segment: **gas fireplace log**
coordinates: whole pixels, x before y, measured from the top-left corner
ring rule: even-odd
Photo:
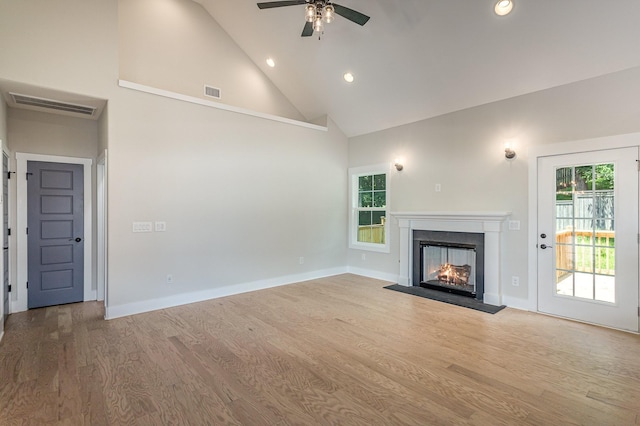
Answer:
[[[437,276],[438,281],[444,282],[449,284],[460,285],[464,286],[469,284],[469,279],[471,271],[471,265],[460,265],[442,264]]]

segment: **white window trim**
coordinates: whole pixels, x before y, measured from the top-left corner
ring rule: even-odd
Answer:
[[[391,164],[380,164],[376,165],[348,168],[349,182],[349,248],[354,249],[390,253],[390,211],[391,190],[390,186]],[[384,173],[386,176],[386,205],[385,244],[382,244],[357,242],[358,229],[357,225],[358,221],[358,212],[357,208],[358,202],[358,177],[362,175],[373,175]]]

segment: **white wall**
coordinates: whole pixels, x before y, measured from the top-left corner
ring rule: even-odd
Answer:
[[[396,157],[404,158],[405,170],[393,174],[391,181],[391,211],[511,211],[513,220],[521,220],[521,231],[507,231],[502,274],[504,283],[503,292],[507,299],[521,299],[521,306],[528,306],[527,257],[528,195],[527,190],[528,168],[527,148],[539,145],[640,131],[640,67],[572,84],[481,106],[391,129],[349,139],[349,167],[393,161]],[[391,254],[368,253],[364,262],[359,250],[349,250],[348,262],[351,267],[369,270],[371,275],[398,274],[398,233],[396,221],[392,221]],[[504,155],[504,138],[515,138],[516,160],[506,161]],[[520,287],[510,286],[510,276],[520,276]],[[442,184],[442,192],[436,193],[434,189],[437,183]]]
[[[118,305],[144,300],[150,297],[165,298],[177,293],[203,291],[214,288],[329,269],[346,265],[345,176],[347,149],[346,139],[333,128],[327,133],[189,104],[182,104],[162,98],[129,93],[110,104],[110,120],[120,123],[110,133],[109,158],[110,303]],[[133,221],[166,221],[167,232],[132,235]],[[166,274],[174,276],[174,284],[166,284]],[[301,256],[305,258],[304,265],[298,264]],[[122,291],[114,291],[122,283]],[[123,101],[129,108],[120,107]]]
[[[98,122],[98,145],[109,149],[108,179],[109,299],[111,312],[122,314],[214,295],[216,291],[236,284],[235,290],[318,276],[346,269],[346,198],[347,138],[330,122],[328,131],[310,129],[163,98],[118,87],[118,0],[74,0],[17,2],[0,0],[0,49],[4,54],[0,78],[108,100],[108,117]],[[230,59],[213,64],[222,74],[247,67],[233,44],[224,45]],[[132,221],[166,221],[168,231],[140,234],[132,232]],[[274,114],[288,106],[276,93],[260,92],[274,108],[266,112]],[[167,285],[166,274],[173,274],[175,284]],[[220,38],[210,48],[220,47]]]
[[[249,58],[201,5],[190,0],[127,0],[119,2],[120,72],[121,79],[208,100],[216,100],[203,95],[205,84],[221,89],[222,103],[299,120],[305,119],[257,66]]]

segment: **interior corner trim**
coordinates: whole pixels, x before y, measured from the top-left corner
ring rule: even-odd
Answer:
[[[181,94],[124,80],[118,80],[119,86],[125,88],[186,102],[228,111],[283,123],[315,130],[328,131],[328,127],[269,114],[259,112],[243,108],[206,100],[191,96]]]

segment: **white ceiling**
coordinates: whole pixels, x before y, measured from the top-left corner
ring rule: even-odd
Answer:
[[[599,0],[516,0],[513,12],[505,17],[499,17],[492,11],[496,0],[338,0],[339,4],[371,16],[370,20],[363,28],[339,16],[327,26],[321,40],[316,36],[300,38],[304,23],[304,5],[259,10],[254,0],[194,0],[202,5],[309,121],[328,114],[349,137],[363,134],[495,101],[578,81],[640,65],[640,0],[603,1]],[[350,85],[341,78],[347,70],[355,75],[356,81]],[[265,63],[266,57],[273,57],[277,64],[272,70]]]

